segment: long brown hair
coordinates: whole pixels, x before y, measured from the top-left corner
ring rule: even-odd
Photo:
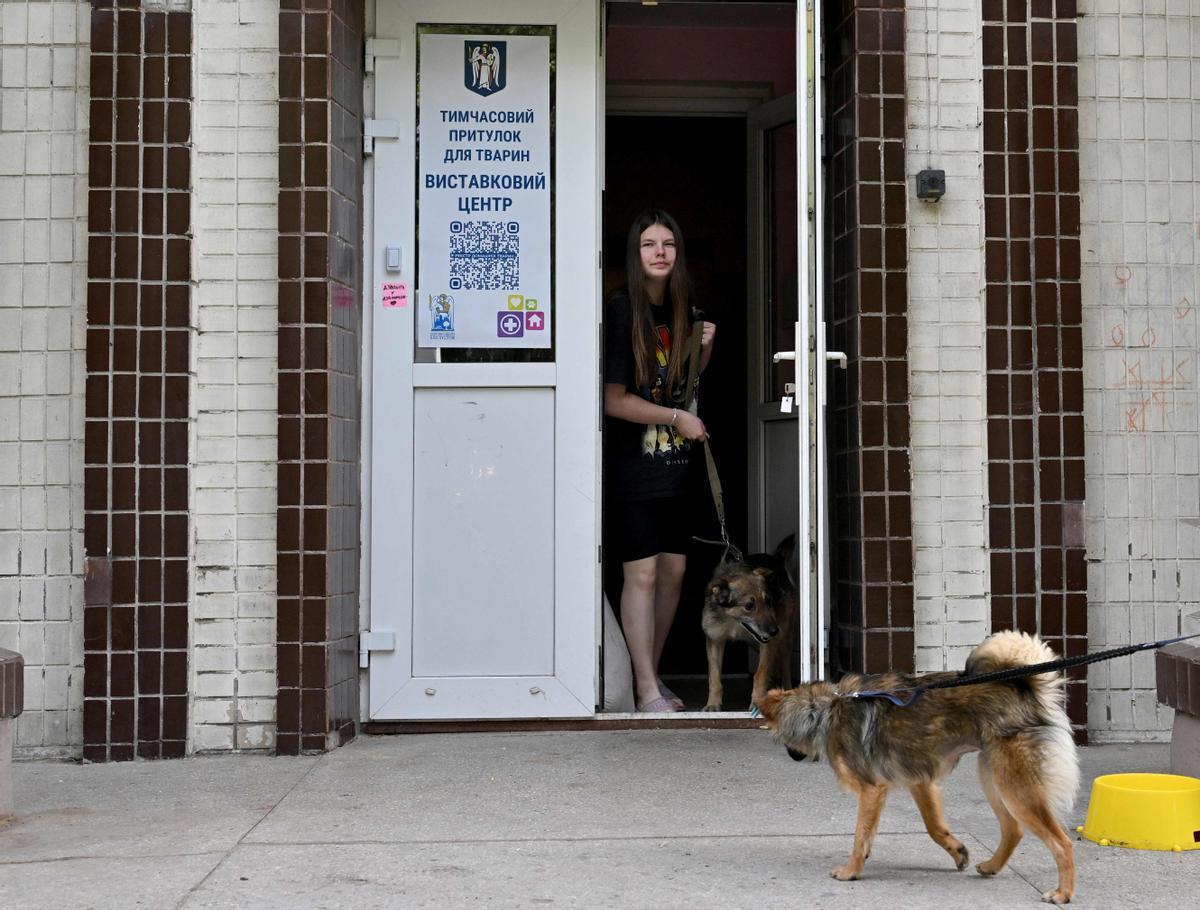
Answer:
[[[671,232],[675,242],[676,258],[664,295],[671,303],[671,343],[667,371],[667,394],[674,394],[684,383],[684,364],[687,354],[687,339],[690,316],[690,277],[687,267],[683,235],[675,219],[665,211],[653,209],[641,213],[632,223],[627,238],[626,260],[627,286],[631,310],[631,335],[636,384],[640,387],[649,386],[657,365],[655,352],[657,340],[640,252],[641,234],[652,225],[661,225]]]

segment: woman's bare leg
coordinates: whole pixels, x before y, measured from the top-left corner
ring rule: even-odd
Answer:
[[[621,618],[635,679],[636,704],[640,706],[661,697],[657,682],[655,645],[656,565],[658,557],[653,556],[623,563],[624,582],[620,603]]]
[[[654,642],[653,659],[656,672],[679,603],[681,587],[686,567],[686,555],[660,552],[657,556],[654,608]]]

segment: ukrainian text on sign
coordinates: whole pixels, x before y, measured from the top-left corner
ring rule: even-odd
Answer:
[[[425,34],[420,35],[418,129],[419,142],[417,311],[419,344],[426,347],[550,348],[551,344],[551,301],[550,38],[546,35]]]

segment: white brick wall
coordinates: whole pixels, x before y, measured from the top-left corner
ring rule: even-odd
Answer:
[[[981,8],[978,0],[919,0],[906,6],[908,111],[906,172],[909,180],[909,348],[912,446],[916,667],[920,671],[960,668],[969,650],[989,632],[985,514],[984,313],[983,309]],[[941,202],[927,203],[914,198],[915,173],[926,167],[945,169],[948,189]]]
[[[1080,3],[1079,49],[1085,406],[1089,581],[1089,645],[1094,649],[1181,634],[1181,617],[1200,610],[1200,425],[1197,413],[1197,277],[1200,228],[1200,142],[1200,6],[1187,0],[1149,0],[1144,4],[1099,0]],[[1172,712],[1157,705],[1152,654],[1095,665],[1089,675],[1089,726],[1094,740],[1166,739]]]
[[[273,748],[275,728],[275,588],[277,339],[278,45],[279,0],[194,0],[196,63],[193,274],[197,342],[195,349],[196,464],[192,475],[195,528],[195,594],[193,600],[193,748],[197,751]]]
[[[0,3],[0,647],[18,650],[25,658],[25,712],[17,721],[16,748],[25,755],[77,754],[82,740],[83,383],[84,377],[88,95],[89,3],[6,0]]]

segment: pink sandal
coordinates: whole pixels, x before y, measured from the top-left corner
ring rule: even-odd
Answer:
[[[677,710],[682,710],[685,705],[684,701],[672,691],[659,679],[658,685],[661,696],[671,701]]]
[[[649,702],[645,703],[638,708],[639,712],[644,713],[672,713],[678,710],[668,697],[660,697]]]

